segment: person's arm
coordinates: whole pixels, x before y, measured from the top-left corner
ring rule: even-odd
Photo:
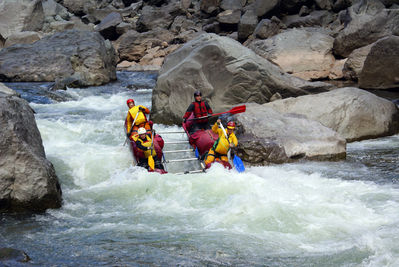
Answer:
[[[192,102],[187,109],[185,115],[184,113],[183,119],[187,119],[191,114],[194,110],[194,105]]]
[[[216,123],[215,121],[215,123],[212,127],[212,131],[218,134],[219,136],[218,130],[219,128],[218,123],[221,123],[221,121],[219,118]]]
[[[150,110],[146,107],[142,105],[139,105],[139,110],[146,114],[149,114],[150,112]]]
[[[149,137],[146,139],[150,141],[145,143],[140,142],[140,140],[137,140],[136,143],[137,147],[142,150],[145,151],[150,149],[151,145],[151,140]]]
[[[232,133],[229,138],[231,148],[232,147],[236,147],[238,146],[238,142],[237,138],[234,133]]]
[[[213,114],[213,112],[211,108],[207,102],[205,102],[205,107],[207,108],[208,114]]]
[[[128,113],[126,119],[126,126],[127,134],[129,133],[132,126],[132,121],[133,123],[131,116],[129,112]]]

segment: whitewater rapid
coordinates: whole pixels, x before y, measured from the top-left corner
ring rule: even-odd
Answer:
[[[270,166],[248,167],[244,174],[215,165],[206,173],[179,175],[150,173],[132,165],[132,158],[125,141],[123,126],[127,110],[126,99],[133,97],[137,103],[151,108],[151,87],[135,91],[124,89],[105,90],[101,88],[68,89],[66,93],[71,98],[67,102],[31,103],[43,141],[47,158],[54,164],[63,192],[63,208],[32,217],[29,227],[19,221],[7,220],[7,227],[17,224],[22,226],[21,234],[1,231],[2,240],[22,249],[39,265],[122,265],[126,266],[147,265],[181,265],[188,266],[211,265],[294,266],[399,266],[399,250],[397,246],[399,237],[399,189],[396,183],[398,166],[393,161],[388,173],[357,160],[367,149],[380,150],[399,146],[399,136],[348,144],[348,160],[339,162],[308,162]],[[178,131],[180,127],[154,124],[156,131]]]

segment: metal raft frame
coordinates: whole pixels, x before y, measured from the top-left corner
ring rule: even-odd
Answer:
[[[200,173],[205,172],[205,167],[201,160],[195,156],[195,152],[194,149],[190,148],[191,149],[185,149],[169,150],[163,151],[163,158],[162,163],[163,163],[166,170],[167,170],[167,164],[170,163],[176,162],[195,161],[199,161],[201,166],[201,169],[193,170],[187,170],[184,172],[175,173],[175,174],[179,174]],[[186,139],[187,140],[175,141],[165,141],[164,143],[165,145],[170,144],[176,145],[185,144],[189,144],[188,137],[185,135]],[[190,157],[186,158],[179,158],[176,156],[172,159],[167,159],[167,155],[174,154],[172,155],[179,155],[179,153],[185,153],[187,152],[191,152],[191,153]],[[186,134],[185,131],[166,131],[164,132],[157,132],[157,134],[164,135],[173,134]]]

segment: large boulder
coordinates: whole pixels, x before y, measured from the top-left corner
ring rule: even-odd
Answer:
[[[366,60],[367,56],[370,52],[370,50],[372,46],[372,44],[369,45],[355,49],[348,57],[343,69],[344,76],[346,79],[357,80],[358,80],[360,74],[362,70],[364,65],[364,61]]]
[[[53,165],[46,159],[41,137],[35,121],[34,114],[27,101],[23,100],[12,90],[0,83],[0,162],[0,211],[43,211],[49,208],[57,208],[61,206],[61,189]]]
[[[367,0],[363,1],[359,1],[355,4],[346,10],[346,12],[342,14],[341,19],[345,26],[343,30],[339,32],[334,42],[334,54],[344,57],[348,57],[353,50],[368,45],[377,41],[377,40],[389,35],[399,35],[399,12],[394,9],[386,9],[384,5],[378,0]]]
[[[280,95],[284,98],[291,96],[305,95],[313,91],[325,91],[332,87],[324,83],[311,83],[284,73],[280,68],[267,60],[257,55],[251,50],[243,46],[239,42],[227,37],[221,37],[214,34],[203,34],[197,38],[187,43],[173,53],[167,56],[158,76],[157,84],[153,91],[152,108],[152,120],[168,124],[174,124],[181,123],[181,119],[187,107],[193,100],[193,91],[201,90],[204,97],[208,99],[211,106],[215,112],[220,112],[230,108],[234,105],[246,102],[267,103],[273,95]]]
[[[133,30],[127,32],[121,36],[114,42],[114,46],[117,51],[119,55],[120,60],[138,61],[147,54],[147,50],[159,46],[161,46],[163,42],[169,43],[173,40],[174,36],[170,31],[160,28],[156,28],[156,29],[143,33],[138,32]]]
[[[316,10],[307,15],[303,16],[299,15],[299,14],[284,16],[282,20],[283,23],[289,28],[311,27],[322,26],[326,26],[333,21],[333,15],[329,12],[325,10]]]
[[[116,79],[116,54],[110,42],[105,40],[99,33],[71,30],[59,33],[57,33],[51,36],[47,36],[32,44],[23,44],[5,48],[0,51],[0,81],[14,81],[18,82],[29,81],[53,81],[67,79],[75,81],[68,86],[78,86],[80,87],[104,84]]]
[[[366,91],[352,87],[346,87],[327,92],[314,95],[303,96],[295,98],[289,98],[272,102],[265,105],[282,113],[294,113],[303,115],[312,120],[317,121],[334,130],[349,142],[395,134],[399,132],[399,111],[391,101],[384,99]]]
[[[277,64],[285,71],[297,77],[308,80],[316,79],[327,78],[334,63],[335,59],[331,52],[333,46],[334,38],[318,29],[310,28],[305,28],[301,29],[290,29],[264,40],[256,40],[248,46],[259,55]]]
[[[15,44],[29,44],[34,42],[40,40],[40,37],[38,33],[37,32],[29,31],[25,31],[23,32],[18,32],[10,35],[7,39],[4,45],[4,47],[8,47]]]
[[[262,165],[270,163],[282,163],[295,161],[301,159],[328,160],[336,160],[345,158],[346,154],[346,141],[334,131],[318,122],[297,114],[284,114],[271,108],[266,104],[260,105],[252,103],[247,105],[247,109],[245,113],[238,114],[236,118],[239,126],[238,132],[241,132],[238,136],[239,141],[238,154],[244,161],[257,165]]]
[[[370,51],[365,60],[359,76],[359,87],[364,88],[380,89],[397,88],[399,87],[399,36],[391,36],[393,35],[380,39],[371,46]]]
[[[41,0],[2,0],[0,3],[0,34],[5,40],[12,34],[24,31],[37,31],[42,29],[44,21],[44,14],[42,5]]]
[[[150,6],[144,6],[141,12],[141,16],[139,18],[136,23],[136,27],[137,31],[142,32],[144,32],[149,31],[158,27],[162,27],[166,29],[168,29],[173,22],[173,16],[164,8],[166,7],[161,8]]]

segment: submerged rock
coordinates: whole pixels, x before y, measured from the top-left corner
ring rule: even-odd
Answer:
[[[7,266],[12,266],[16,264],[16,262],[20,262],[23,263],[28,262],[30,261],[30,257],[23,251],[11,248],[0,248],[0,263],[4,263],[6,267]]]

